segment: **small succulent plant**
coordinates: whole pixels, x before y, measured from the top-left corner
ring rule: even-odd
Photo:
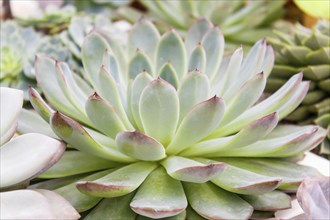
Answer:
[[[0,87],[0,104],[1,108],[0,113],[1,124],[0,162],[1,160],[0,181],[0,219],[34,219],[38,218],[55,219],[63,218],[78,219],[80,216],[70,204],[65,199],[53,192],[46,190],[28,190],[22,189],[28,184],[29,180],[43,172],[53,165],[61,157],[65,150],[65,145],[64,143],[44,135],[35,133],[27,134],[12,138],[15,133],[17,124],[17,119],[23,103],[23,91],[4,87]]]
[[[164,27],[167,29],[169,25],[180,30],[187,30],[192,23],[195,22],[195,19],[201,17],[206,17],[211,20],[214,24],[219,25],[224,33],[227,44],[230,43],[235,45],[244,44],[252,45],[258,40],[263,37],[272,35],[272,24],[284,16],[284,11],[283,7],[286,1],[282,0],[272,1],[262,0],[256,1],[252,0],[220,1],[196,1],[192,0],[182,1],[160,0],[151,1],[147,0],[141,0],[140,2],[147,8],[149,17],[155,21],[160,27]],[[123,7],[118,10],[119,13],[128,18],[138,12],[133,13],[131,8]]]
[[[58,33],[67,28],[71,18],[73,16],[76,14],[76,9],[75,7],[71,5],[67,5],[63,7],[57,7],[53,5],[49,5],[49,6],[45,8],[40,16],[27,18],[19,18],[17,19],[20,24],[24,26],[28,26],[36,28],[36,29],[48,34],[54,34]]]
[[[0,36],[1,40],[0,51],[1,49],[0,64],[0,85],[5,86],[14,87],[22,89],[27,88],[28,84],[32,84],[34,76],[24,70],[27,66],[29,57],[33,57],[35,52],[35,46],[40,36],[39,34],[35,32],[33,28],[23,28],[19,26],[16,22],[12,21],[6,21],[1,24],[1,34]]]
[[[298,108],[286,118],[287,120],[300,123],[308,123],[313,122],[329,130],[330,131],[330,51],[330,21],[322,20],[318,22],[312,30],[297,24],[292,35],[285,34],[277,31],[278,38],[270,38],[270,41],[274,47],[276,54],[275,65],[266,88],[267,92],[274,92],[281,86],[297,71],[304,71],[304,78],[311,81],[311,85],[306,97]],[[330,133],[328,133],[328,137],[322,144],[321,149],[321,153],[330,154]]]
[[[81,69],[81,64],[73,59],[71,52],[65,47],[57,36],[47,36],[36,33],[32,27],[24,28],[20,26],[14,21],[6,21],[1,26],[1,45],[0,68],[1,75],[0,78],[0,82],[1,86],[11,87],[27,91],[29,85],[36,85],[34,65],[35,55],[46,55],[55,59],[66,62],[75,72],[80,73]]]
[[[175,30],[171,29],[162,36],[150,21],[142,18],[132,29],[129,34],[127,47],[123,48],[109,36],[95,30],[85,38],[82,48],[82,57],[87,83],[83,85],[74,79],[67,65],[45,57],[38,57],[36,61],[37,80],[51,107],[44,101],[34,89],[30,88],[30,100],[35,109],[50,125],[56,135],[69,144],[71,150],[67,150],[59,162],[38,178],[51,179],[31,186],[53,190],[68,199],[78,211],[87,213],[86,219],[108,218],[113,219],[140,219],[174,217],[180,219],[245,219],[271,216],[275,210],[290,208],[290,198],[283,191],[294,192],[306,176],[320,176],[316,170],[290,162],[302,156],[304,152],[315,147],[326,136],[326,131],[318,126],[305,126],[277,125],[278,121],[295,109],[303,99],[310,83],[302,81],[302,73],[295,75],[273,95],[265,100],[258,102],[266,84],[266,79],[272,68],[274,60],[273,48],[267,45],[265,40],[258,41],[247,55],[243,56],[242,48],[238,48],[231,57],[223,57],[224,41],[221,31],[206,19],[201,19],[189,29],[184,42]]]

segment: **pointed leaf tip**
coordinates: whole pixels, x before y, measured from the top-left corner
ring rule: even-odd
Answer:
[[[138,131],[129,132],[125,131],[121,131],[123,132],[118,133],[116,137],[116,140],[117,146],[121,152],[125,153],[125,154],[134,158],[146,161],[156,161],[162,159],[166,156],[164,146],[156,140]]]

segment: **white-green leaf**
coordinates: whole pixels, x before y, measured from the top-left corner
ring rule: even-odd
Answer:
[[[251,216],[253,211],[253,207],[251,206],[237,195],[226,191],[215,185],[211,183],[192,183],[184,182],[183,185],[190,205],[198,214],[207,219],[247,219]]]
[[[206,56],[206,67],[205,74],[211,79],[213,79],[214,75],[218,69],[220,65],[223,56],[224,50],[224,39],[223,35],[220,30],[219,27],[214,27],[207,32],[203,38],[201,43],[205,50]]]
[[[116,143],[119,150],[123,153],[139,160],[148,161],[157,161],[162,159],[166,156],[165,151],[165,149],[161,143],[154,139],[137,131],[131,132],[124,131],[119,133],[116,137]]]
[[[44,173],[38,176],[38,178],[59,178],[69,176],[101,170],[116,167],[122,164],[115,162],[97,157],[78,151],[66,151],[58,162]]]
[[[0,188],[6,187],[23,182],[32,178],[43,172],[49,168],[60,159],[65,150],[65,144],[59,141],[41,134],[31,133],[32,134],[27,134],[14,138],[0,148],[1,165]]]
[[[86,103],[86,112],[89,118],[96,127],[105,134],[109,136],[114,139],[116,137],[117,133],[123,130],[125,130],[125,127],[122,122],[120,118],[115,110],[112,105],[105,100],[100,97],[97,93],[94,93],[88,100]]]
[[[157,50],[156,61],[157,66],[156,70],[160,71],[160,69],[164,64],[168,62],[172,64],[178,76],[179,80],[181,80],[186,73],[187,71],[187,59],[184,45],[181,37],[174,31],[176,30],[170,30],[169,32],[165,33],[162,37]]]
[[[139,188],[130,205],[131,209],[137,213],[141,215],[146,216],[152,218],[163,218],[173,216],[178,214],[185,210],[188,204],[185,195],[185,193],[181,184],[179,180],[175,180],[168,176],[163,168],[160,167],[151,173]]]
[[[185,41],[185,44],[187,52],[187,56],[190,57],[192,52],[194,49],[198,44],[199,43],[201,43],[202,39],[206,32],[208,32],[212,27],[213,26],[211,22],[206,18],[202,18],[199,18],[196,23],[191,26],[188,31],[187,34]]]
[[[135,55],[129,63],[128,76],[131,79],[135,79],[138,74],[145,71],[152,75],[153,75],[154,72],[153,69],[150,59],[139,49],[138,49]]]
[[[144,89],[141,95],[140,99],[139,108],[141,120],[145,133],[150,136],[156,139],[165,146],[169,143],[174,134],[178,122],[179,116],[179,99],[176,91],[174,87],[162,79],[158,78],[147,85]]]
[[[120,92],[118,88],[117,89],[117,84],[116,82],[110,73],[106,70],[104,66],[100,66],[102,67],[99,70],[99,76],[98,80],[100,87],[96,88],[99,95],[107,100],[114,108],[120,117],[123,123],[127,129],[133,129],[133,127],[130,122],[125,111],[120,94]]]
[[[171,63],[165,63],[161,69],[160,69],[159,73],[159,77],[160,77],[171,84],[173,86],[176,88],[177,88],[179,83],[177,74],[174,69]]]
[[[138,48],[148,55],[153,63],[154,59],[156,50],[160,37],[159,33],[157,29],[152,23],[152,22],[147,19],[141,18],[133,27],[130,33],[129,34],[128,45],[128,49],[130,57],[134,57],[133,56]]]
[[[137,162],[123,167],[109,174],[102,177],[102,178],[91,181],[82,181],[78,182],[76,186],[77,186],[78,190],[88,195],[99,197],[108,198],[116,197],[125,195],[133,191],[139,187],[149,174],[153,170],[157,167],[157,164],[150,162]]]
[[[21,114],[20,112],[17,130],[17,132],[21,134],[30,133],[39,133],[53,138],[58,139],[58,138],[52,130],[49,124],[42,119],[40,115],[35,112],[36,111],[30,110],[22,109]]]
[[[56,111],[51,117],[50,124],[52,128],[56,135],[57,135],[74,148],[86,153],[103,158],[108,159],[115,161],[121,162],[134,161],[133,159],[123,154],[113,147],[109,146],[105,147],[96,142],[87,131],[83,128],[81,124],[63,115]]]
[[[227,166],[223,163],[217,163],[217,162],[210,164],[206,165],[197,161],[182,157],[176,156],[171,156],[160,162],[165,168],[167,172],[172,178],[183,181],[187,182],[202,183],[206,182],[214,178],[222,172]]]
[[[204,73],[205,73],[206,65],[206,53],[204,47],[200,44],[199,43],[193,51],[189,59],[188,71],[191,71],[198,70]]]
[[[131,110],[133,117],[138,129],[141,131],[144,131],[140,116],[139,103],[142,91],[152,80],[152,78],[147,72],[143,72],[138,75],[133,82],[131,93],[131,106],[127,106],[131,108]]]
[[[76,210],[64,198],[53,192],[46,190],[38,189],[40,190],[18,190],[0,193],[1,209],[0,218],[3,219],[79,219],[80,216]]]
[[[210,88],[210,86],[208,78],[205,74],[202,73],[197,71],[193,71],[185,76],[178,90],[178,93],[180,101],[180,122],[182,119],[193,106],[209,98]]]
[[[0,103],[0,113],[1,111],[0,118],[0,131],[1,137],[0,146],[2,145],[10,139],[14,134],[16,130],[18,116],[20,114],[23,103],[23,91],[9,88],[1,87],[0,90],[0,98],[1,96]]]
[[[106,50],[110,50],[110,47],[106,40],[99,34],[95,32],[93,32],[88,35],[85,38],[82,48],[82,61],[85,71],[84,70],[85,76],[91,83],[92,83],[94,87],[97,87],[98,83],[98,73],[102,64],[103,64],[103,57]]]
[[[219,124],[225,110],[225,105],[222,99],[215,96],[214,97],[206,101],[200,103],[194,106],[183,119],[177,130],[177,131],[169,146],[167,146],[166,152],[171,155],[180,152],[203,138],[215,129]]]

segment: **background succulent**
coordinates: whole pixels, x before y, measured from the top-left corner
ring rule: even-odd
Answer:
[[[33,83],[34,76],[29,73],[31,72],[25,72],[24,69],[27,66],[29,57],[33,57],[36,50],[35,47],[40,36],[39,34],[35,32],[33,28],[23,28],[19,26],[16,22],[12,21],[8,21],[1,24],[1,31],[0,36],[1,40],[0,51],[1,49],[0,66],[0,85],[14,87],[23,89],[27,87],[28,84]]]
[[[80,81],[76,81],[66,64],[44,57],[38,57],[36,64],[38,82],[52,108],[34,90],[30,88],[30,100],[35,109],[50,125],[55,133],[71,146],[71,150],[67,150],[59,162],[38,178],[53,179],[35,184],[31,188],[40,187],[53,190],[68,199],[79,212],[90,211],[85,219],[111,218],[117,219],[154,218],[174,217],[181,219],[205,218],[210,219],[245,219],[271,216],[275,210],[290,208],[290,198],[283,191],[294,192],[305,176],[320,176],[314,169],[290,162],[321,142],[327,132],[318,126],[277,126],[278,121],[296,108],[307,93],[309,83],[302,81],[302,74],[295,75],[273,95],[265,100],[257,103],[266,85],[266,79],[272,68],[274,60],[273,49],[263,40],[258,41],[244,58],[242,48],[238,48],[231,57],[223,57],[224,41],[221,31],[206,19],[201,19],[189,29],[184,42],[173,28],[161,36],[151,21],[141,19],[130,32],[127,48],[123,48],[109,36],[95,30],[85,38],[82,49],[82,56],[85,78],[89,81],[82,86]]]
[[[20,89],[24,91],[27,91],[29,85],[36,86],[34,65],[35,55],[46,55],[55,59],[68,63],[71,69],[78,73],[82,72],[81,63],[78,61],[74,60],[71,53],[62,43],[58,36],[46,36],[35,32],[33,28],[23,28],[14,21],[6,21],[1,26],[1,45],[0,68],[1,73],[0,78],[0,85]]]
[[[33,17],[21,18],[17,18],[18,21],[21,25],[33,27],[39,30],[49,34],[53,34],[61,32],[61,31],[66,29],[70,21],[71,17],[75,15],[76,13],[76,9],[75,7],[71,5],[67,5],[62,7],[55,6],[51,4],[46,7],[40,15]]]
[[[276,52],[276,62],[267,84],[266,91],[271,92],[275,91],[286,82],[286,80],[298,71],[304,71],[304,78],[311,81],[311,85],[306,97],[298,108],[285,119],[299,123],[308,123],[313,122],[325,128],[330,129],[330,47],[330,21],[322,20],[316,24],[314,28],[310,29],[297,24],[291,36],[280,32],[276,32],[278,38],[270,38],[270,41],[274,47]],[[328,132],[328,137],[322,144],[321,153],[330,154],[330,135]]]
[[[252,45],[258,40],[265,36],[269,36],[273,35],[271,30],[275,21],[276,21],[283,17],[285,0],[270,1],[264,0],[256,1],[252,0],[220,1],[197,1],[191,0],[183,1],[157,0],[153,1],[145,0],[141,0],[140,2],[147,8],[149,17],[156,22],[159,27],[167,30],[169,26],[173,27],[179,30],[187,30],[191,24],[195,22],[196,18],[205,17],[209,19],[215,24],[220,26],[223,32],[227,43],[228,48],[230,43],[235,45],[232,49],[236,49],[237,45],[243,44]],[[130,20],[134,21],[138,15],[137,11],[132,10],[132,8],[122,7],[118,11],[121,15]]]
[[[74,16],[71,20],[67,31],[64,31],[59,35],[63,43],[71,52],[78,60],[81,60],[81,48],[84,39],[87,34],[94,29],[105,31],[115,38],[123,44],[126,43],[127,34],[126,34],[125,30],[121,30],[118,26],[105,16],[101,14],[97,15]],[[130,26],[127,22],[126,26]]]
[[[43,172],[53,165],[61,157],[65,150],[65,144],[59,141],[41,134],[33,133],[23,135],[12,138],[16,130],[18,116],[23,103],[23,91],[4,87],[0,87],[0,104],[1,108],[0,112],[1,132],[0,159],[1,163],[0,178],[0,190],[1,188],[0,198],[1,210],[0,215],[1,219],[29,219],[42,218],[55,219],[62,218],[78,219],[80,216],[74,209],[65,199],[53,192],[46,190],[22,190],[28,184],[29,180]]]

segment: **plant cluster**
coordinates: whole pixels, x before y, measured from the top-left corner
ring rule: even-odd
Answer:
[[[291,114],[285,119],[304,124],[312,122],[330,130],[330,23],[326,20],[321,20],[311,29],[307,28],[299,24],[296,25],[292,34],[290,35],[279,32],[276,32],[278,38],[270,38],[270,41],[274,47],[276,52],[276,62],[267,85],[267,91],[271,93],[275,91],[286,82],[286,80],[299,71],[304,72],[304,78],[311,81],[311,85],[307,94],[301,105]],[[324,140],[321,146],[321,153],[330,155],[330,133],[328,133],[328,138]]]
[[[262,94],[274,61],[273,49],[263,40],[258,41],[244,58],[242,48],[237,49],[231,57],[223,57],[224,39],[218,27],[214,27],[207,19],[202,19],[190,27],[184,42],[173,28],[161,36],[150,20],[142,19],[130,30],[127,46],[123,48],[110,36],[95,30],[86,37],[82,49],[82,60],[84,67],[84,77],[88,82],[83,87],[74,78],[66,64],[44,57],[38,57],[36,62],[37,80],[51,107],[43,100],[35,90],[30,89],[30,100],[35,109],[50,125],[55,134],[71,146],[72,150],[66,151],[60,161],[38,178],[60,178],[39,183],[31,187],[41,187],[53,190],[69,200],[80,213],[93,209],[85,218],[96,219],[109,215],[116,219],[134,219],[136,215],[152,218],[178,217],[191,219],[194,214],[209,219],[245,219],[263,214],[272,215],[273,211],[290,208],[290,199],[283,191],[293,192],[306,176],[320,176],[316,170],[296,164],[283,159],[298,157],[305,151],[316,147],[327,133],[320,126],[298,126],[277,125],[280,120],[295,109],[303,99],[308,90],[309,83],[302,81],[302,74],[295,75],[272,96],[256,104]]]
[[[330,38],[329,21],[320,20],[312,30],[297,23],[292,33],[283,19],[286,0],[193,1],[106,0],[74,1],[45,1],[35,4],[41,14],[32,18],[27,16],[1,22],[0,98],[0,159],[1,163],[0,182],[0,219],[7,219],[167,219],[265,219],[275,217],[275,212],[292,207],[289,193],[295,193],[305,213],[299,216],[321,218],[327,214],[328,207],[314,207],[317,203],[328,204],[329,200],[325,198],[329,177],[324,177],[314,168],[297,164],[307,152],[322,144],[321,153],[329,152],[330,88],[329,64]],[[318,211],[316,215],[309,211],[309,206]],[[124,17],[127,21],[117,20]]]

